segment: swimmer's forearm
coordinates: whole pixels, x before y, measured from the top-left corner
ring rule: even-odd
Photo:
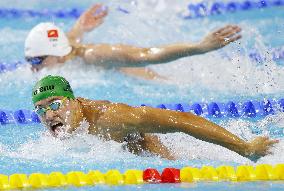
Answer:
[[[187,43],[183,44],[179,44],[167,45],[155,48],[152,48],[146,49],[146,56],[145,61],[148,61],[149,63],[156,64],[165,63],[173,61],[184,57],[202,54],[208,51],[200,44],[191,44]]]
[[[150,64],[158,64],[170,62],[187,56],[190,56],[204,53],[208,51],[200,44],[191,44],[185,43],[187,44],[179,44],[167,45],[159,47],[147,48],[142,48],[126,45],[111,45],[107,44],[87,45],[85,47],[85,52],[83,56],[86,62],[91,63],[98,63],[107,65],[128,67],[139,66],[144,66]]]
[[[186,119],[182,120],[181,129],[183,129],[183,132],[190,134],[195,137],[202,140],[222,146],[231,150],[243,156],[244,156],[248,149],[248,145],[246,142],[230,132],[220,126],[205,119],[201,117],[190,114],[190,120]]]
[[[151,109],[147,109],[152,116],[147,116],[148,120],[151,119],[153,123],[149,126],[153,126],[155,131],[156,129],[156,133],[179,132],[183,132],[192,136],[198,139],[216,144],[222,146],[238,153],[243,156],[247,156],[248,154],[249,146],[246,142],[235,135],[231,133],[225,129],[201,117],[194,115],[190,113],[184,113],[166,110],[158,111],[154,108],[149,108]],[[160,123],[160,126],[154,125],[156,123]],[[161,118],[160,112],[164,112]]]
[[[83,37],[84,31],[78,26],[77,21],[72,28],[67,34],[68,39],[71,44],[77,43],[81,43],[83,39]]]
[[[241,139],[235,135],[218,125],[203,118],[192,114],[189,114],[191,119],[190,118],[190,122],[184,120],[182,123],[182,128],[184,128],[184,131],[190,133],[194,134],[196,138],[217,144],[230,149],[239,153],[242,153],[243,151],[246,147],[246,142]]]

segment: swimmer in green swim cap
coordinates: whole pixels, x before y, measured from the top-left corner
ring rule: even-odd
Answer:
[[[32,98],[36,111],[40,118],[42,123],[46,126],[53,136],[57,137],[60,132],[71,133],[75,131],[83,122],[87,122],[88,126],[88,133],[96,135],[106,140],[113,140],[121,143],[127,141],[128,149],[132,152],[138,154],[142,150],[147,150],[168,159],[173,159],[177,158],[158,140],[160,139],[152,133],[167,133],[182,132],[201,140],[220,145],[237,153],[245,157],[255,160],[268,154],[271,146],[279,141],[274,140],[270,140],[266,137],[258,137],[249,143],[245,141],[221,127],[199,116],[189,113],[161,109],[144,106],[142,107],[134,107],[121,103],[113,103],[108,101],[92,100],[81,98],[75,98],[71,88],[67,80],[59,76],[47,76],[37,82],[32,92]],[[129,135],[138,135],[135,140],[130,140],[134,137]]]
[[[130,45],[118,44],[82,44],[84,34],[91,31],[102,23],[104,18],[107,14],[107,7],[100,5],[94,5],[81,15],[69,32],[66,34],[57,26],[53,23],[41,23],[35,26],[29,33],[25,41],[25,56],[27,61],[32,64],[32,69],[36,71],[43,68],[61,65],[69,60],[77,58],[81,58],[84,63],[95,65],[105,68],[114,68],[126,74],[147,79],[165,78],[155,72],[144,66],[167,63],[182,58],[202,54],[219,49],[241,38],[240,32],[241,28],[235,25],[228,25],[212,32],[202,38],[200,42],[194,43],[185,42],[179,43],[173,43],[165,45],[148,47],[138,47]],[[150,36],[156,37],[154,34]]]
[[[75,99],[73,92],[69,83],[66,79],[60,76],[54,76],[48,75],[40,80],[35,86],[33,90],[33,94],[32,97],[33,103],[35,103],[44,99],[54,96],[62,96],[68,98]]]

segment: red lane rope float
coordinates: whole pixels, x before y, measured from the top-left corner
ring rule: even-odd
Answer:
[[[166,168],[160,173],[157,169],[151,168],[145,169],[144,171],[131,169],[127,170],[122,175],[119,170],[113,169],[103,173],[97,170],[92,170],[87,173],[79,171],[72,171],[65,174],[58,172],[52,172],[49,174],[37,173],[33,173],[29,175],[25,174],[13,174],[9,176],[8,175],[0,174],[0,190],[21,189],[33,188],[34,189],[48,188],[72,186],[78,187],[85,186],[94,186],[100,184],[104,184],[112,186],[119,185],[137,185],[146,183],[151,184],[174,183],[180,183],[184,182],[188,183],[204,181],[209,181],[213,182],[224,181],[242,182],[247,181],[269,181],[284,180],[284,164],[278,164],[274,166],[266,164],[261,164],[254,167],[254,166],[243,165],[235,167],[229,166],[218,166],[220,167],[204,166],[202,168],[186,167],[180,169],[174,168]]]

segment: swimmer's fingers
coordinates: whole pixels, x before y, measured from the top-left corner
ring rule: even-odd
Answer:
[[[214,37],[219,40],[220,44],[221,47],[226,45],[239,39],[242,37],[239,33],[241,30],[241,28],[235,25],[228,25],[214,32],[213,33]]]
[[[272,154],[272,151],[268,150],[275,145],[275,144],[279,142],[278,140],[270,140],[269,137],[262,137],[258,140],[261,140],[260,144],[262,144],[264,148],[262,153],[260,154],[263,156],[267,155],[268,154]]]
[[[227,38],[235,35],[241,32],[241,28],[237,27],[229,27],[231,28],[226,28],[228,29],[224,30],[220,33],[219,34],[220,37]]]
[[[87,32],[92,30],[96,27],[103,23],[103,19],[107,14],[107,8],[104,6],[100,4],[96,4],[82,14],[79,19],[78,24],[79,22],[79,27],[85,32]]]
[[[277,143],[279,143],[279,140],[267,140],[267,145],[272,146],[273,146]]]
[[[223,27],[215,31],[212,31],[214,32],[212,33],[217,35],[221,33],[222,32],[224,32],[222,31],[228,27],[229,26],[224,26],[226,27]]]
[[[103,4],[97,4],[93,6],[86,12],[96,19],[105,17],[108,13],[108,9],[107,7],[102,5]]]
[[[269,149],[275,145],[275,144],[279,142],[278,140],[267,140],[265,144],[266,145],[266,149],[264,155],[262,156],[268,155],[269,154],[270,155],[274,153],[270,150]]]
[[[240,27],[239,27],[235,25],[228,25],[211,33],[204,37],[204,38],[201,43],[202,46],[205,50],[210,51],[218,49],[223,47],[230,43],[235,41],[241,38],[241,35],[238,33],[241,31]]]
[[[230,38],[224,38],[224,40],[223,44],[226,45],[232,42],[239,40],[242,36],[240,35],[235,36]]]
[[[229,31],[234,29],[238,29],[239,27],[236,25],[228,25],[226,26],[221,28],[213,32],[215,35],[219,35],[225,33],[227,32],[225,31]]]
[[[256,161],[261,157],[265,156],[269,154],[273,154],[273,152],[269,149],[275,144],[279,142],[278,140],[270,140],[269,137],[257,137],[249,143],[250,151],[248,153],[250,154],[247,157],[254,161]]]

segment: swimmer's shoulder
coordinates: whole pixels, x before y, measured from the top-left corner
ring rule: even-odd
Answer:
[[[79,97],[75,98],[80,102],[82,106],[85,111],[96,111],[100,113],[105,113],[103,112],[115,110],[119,112],[128,112],[132,107],[128,105],[123,103],[119,103],[111,102],[107,100],[92,100],[84,98]]]
[[[89,106],[93,106],[108,105],[110,104],[113,103],[107,100],[93,100],[80,97],[77,97],[76,100],[78,100],[82,105]]]

